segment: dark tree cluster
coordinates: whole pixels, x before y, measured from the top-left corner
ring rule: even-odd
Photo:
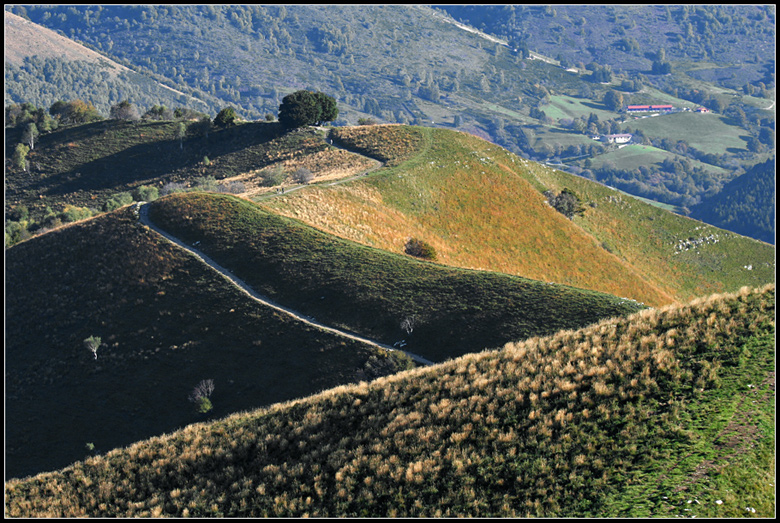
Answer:
[[[279,108],[279,121],[284,128],[293,129],[311,125],[320,125],[335,120],[338,116],[338,109],[335,99],[323,93],[304,90],[299,90],[284,97]]]
[[[570,219],[575,215],[584,213],[584,209],[579,198],[574,191],[567,188],[564,188],[557,196],[553,191],[549,190],[544,192],[544,194],[547,198],[550,205],[563,215]]]

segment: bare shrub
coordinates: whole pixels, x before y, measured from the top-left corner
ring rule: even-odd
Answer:
[[[313,173],[309,169],[304,167],[300,167],[294,172],[293,176],[293,180],[297,183],[307,184],[311,182],[314,177]]]
[[[409,316],[404,319],[400,324],[400,328],[408,335],[412,333],[418,322],[416,316]]]
[[[206,413],[212,409],[212,404],[210,400],[210,397],[214,389],[214,384],[213,379],[207,379],[201,381],[192,391],[188,397],[189,401],[196,403],[199,412]]]
[[[213,392],[214,388],[214,383],[213,379],[208,379],[206,380],[202,380],[192,391],[189,396],[189,400],[193,402],[197,402],[201,397],[209,398]]]
[[[410,238],[406,241],[404,252],[412,256],[429,260],[435,260],[437,256],[434,248],[425,241],[414,238]]]
[[[94,355],[94,358],[97,359],[97,352],[102,342],[101,338],[96,336],[91,336],[83,341],[85,345]]]

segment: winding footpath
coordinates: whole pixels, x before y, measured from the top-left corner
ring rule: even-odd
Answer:
[[[138,218],[141,223],[189,253],[203,263],[210,267],[254,300],[266,306],[288,315],[301,322],[328,332],[389,351],[396,351],[404,353],[417,363],[424,365],[434,365],[435,363],[418,355],[397,349],[383,343],[325,325],[305,316],[298,312],[280,305],[259,294],[243,281],[228,270],[217,263],[205,254],[158,227],[151,221],[148,215],[148,202],[140,202],[135,204]]]

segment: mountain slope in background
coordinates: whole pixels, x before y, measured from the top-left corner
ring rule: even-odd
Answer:
[[[101,54],[55,32],[5,10],[5,63],[6,75],[5,104],[26,102],[47,108],[56,100],[78,98],[89,101],[104,114],[109,114],[110,106],[124,99],[130,99],[144,106],[163,104],[169,107],[188,106],[198,110],[212,110],[220,105],[213,102],[209,104],[122,65]],[[70,97],[63,92],[61,83],[67,83]]]
[[[170,99],[170,92],[157,99],[145,89],[87,81],[101,73],[29,56],[24,66],[6,65],[7,102],[30,102],[46,107],[58,98],[87,97],[106,114],[110,105],[128,97],[144,110],[161,102],[171,107],[185,105],[214,114],[228,104],[249,120],[276,114],[282,96],[301,88],[320,90],[337,98],[341,113],[338,126],[368,117],[382,121],[457,128],[487,138],[522,156],[539,160],[568,161],[568,169],[647,198],[689,208],[771,153],[773,142],[755,138],[774,127],[773,95],[774,13],[770,6],[559,6],[453,6],[445,9],[491,34],[457,23],[440,9],[418,6],[216,6],[8,6],[16,13],[81,42],[142,73],[150,84],[162,83],[195,98]],[[705,104],[716,112],[703,119],[688,113],[627,124],[621,108],[630,104],[669,104],[690,110]],[[644,133],[636,139],[657,148],[637,169],[635,156],[616,153],[590,136],[635,131],[634,126]],[[655,74],[650,71],[655,61],[671,64],[671,74]],[[616,108],[605,103],[606,97],[618,93],[624,99]],[[596,73],[609,69],[608,79],[596,80]],[[698,143],[683,143],[695,135]]]
[[[744,235],[759,239],[768,243],[775,244],[776,199],[775,195],[776,181],[775,158],[755,166],[746,173],[726,184],[720,192],[691,209],[691,216],[695,218]]]

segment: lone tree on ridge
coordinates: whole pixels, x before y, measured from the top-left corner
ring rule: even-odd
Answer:
[[[315,124],[320,125],[326,122],[335,120],[338,116],[338,109],[335,99],[323,93],[299,90],[284,97],[279,108],[279,121],[285,129],[293,129]]]

